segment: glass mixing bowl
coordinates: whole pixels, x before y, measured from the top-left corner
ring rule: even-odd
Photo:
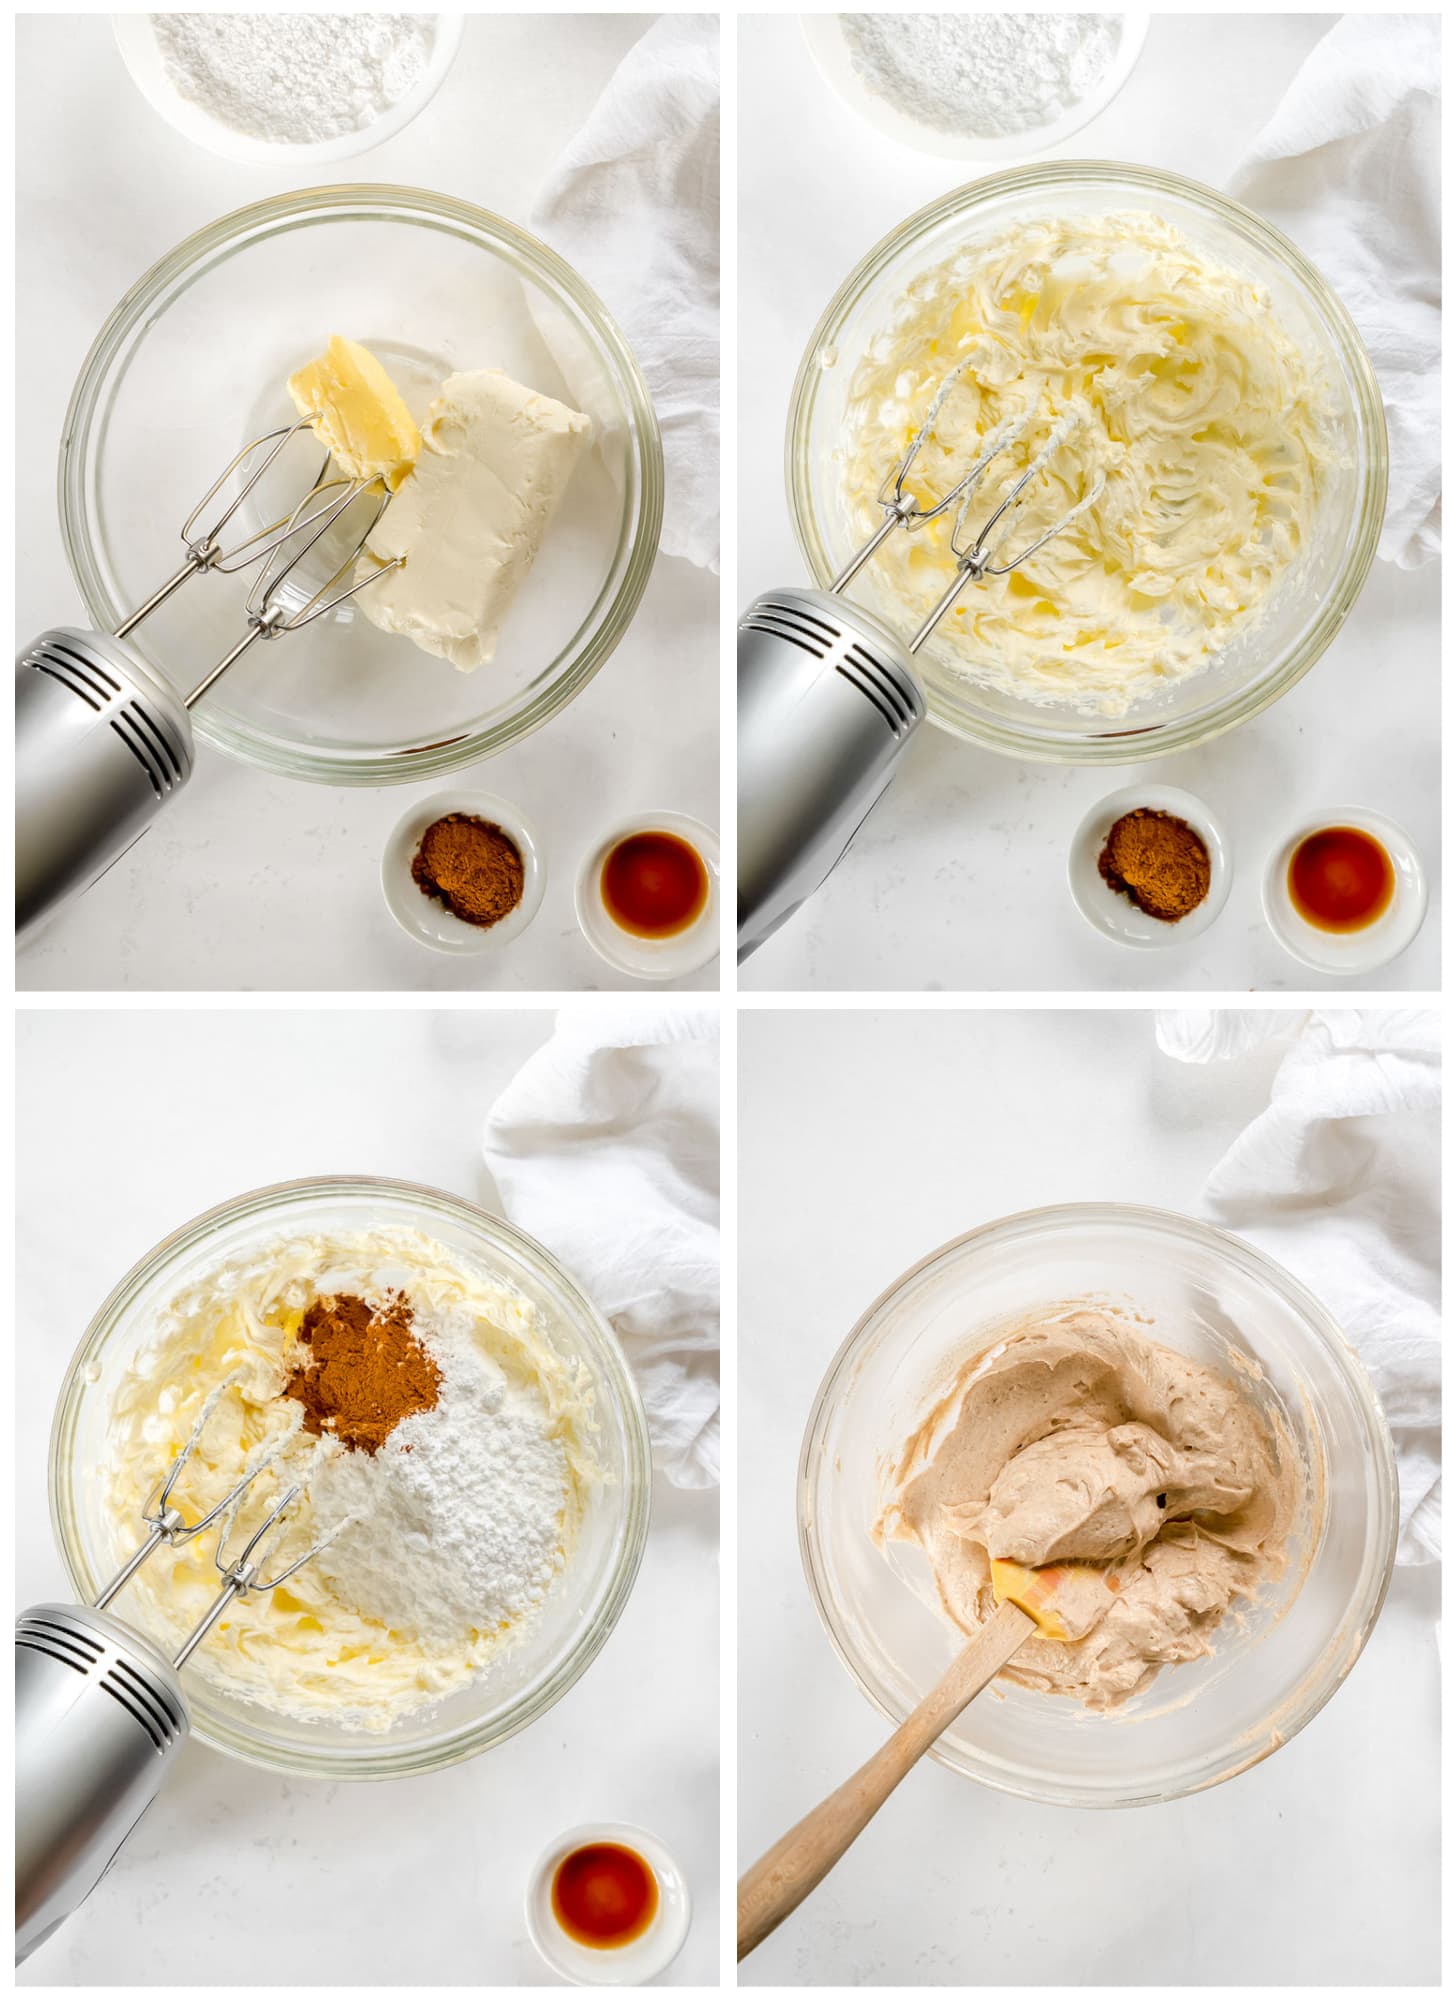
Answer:
[[[1393,1445],[1370,1382],[1337,1325],[1307,1290],[1240,1240],[1169,1212],[1091,1204],[1031,1211],[975,1230],[932,1253],[885,1292],[854,1328],[826,1374],[810,1417],[799,1467],[800,1544],[814,1603],[841,1659],[870,1701],[898,1725],[944,1672],[964,1638],[940,1612],[929,1568],[917,1544],[873,1541],[883,1462],[894,1458],[958,1363],[989,1341],[1008,1318],[1073,1299],[1131,1306],[1154,1339],[1239,1378],[1259,1403],[1277,1406],[1296,1445],[1298,1501],[1286,1572],[1257,1605],[1236,1605],[1217,1629],[1209,1658],[1165,1668],[1142,1694],[1111,1714],[1091,1713],[1076,1702],[999,1682],[971,1704],[930,1753],[949,1768],[1025,1798],[1080,1807],[1160,1802],[1211,1786],[1262,1760],[1309,1722],[1355,1664],[1382,1604],[1393,1564],[1399,1517]]]
[[[651,1467],[645,1420],[637,1390],[610,1328],[583,1293],[539,1244],[498,1217],[440,1190],[369,1177],[302,1180],[249,1193],[194,1219],[157,1246],[122,1280],[94,1317],[75,1355],[59,1399],[51,1437],[49,1484],[52,1519],[70,1581],[80,1600],[89,1603],[126,1554],[103,1519],[98,1468],[106,1459],[109,1411],[118,1378],[152,1330],[156,1316],[184,1287],[226,1260],[263,1247],[290,1231],[406,1226],[424,1230],[467,1264],[485,1268],[538,1308],[543,1333],[565,1359],[585,1366],[593,1391],[602,1479],[591,1491],[575,1552],[534,1621],[475,1683],[429,1709],[401,1719],[382,1737],[275,1715],[212,1686],[194,1662],[182,1670],[196,1736],[215,1747],[254,1763],[337,1779],[379,1778],[436,1768],[473,1756],[535,1721],[572,1686],[596,1656],[623,1611],[640,1565],[648,1527]],[[127,1617],[125,1593],[111,1609]]]
[[[58,498],[65,551],[93,624],[111,631],[179,565],[181,523],[245,443],[295,418],[285,381],[341,331],[378,354],[419,419],[448,373],[495,367],[586,412],[595,432],[506,623],[496,660],[468,674],[371,625],[356,601],[298,632],[252,648],[193,712],[198,734],[240,758],[290,776],[348,785],[413,781],[490,756],[543,724],[584,687],[624,635],[644,590],[658,547],[663,505],[663,450],[650,396],[629,347],[596,295],[551,249],[496,215],[432,192],[385,186],[342,186],[288,194],[230,214],[184,241],[132,287],[102,328],[74,388],[61,449]],[[132,644],[185,694],[242,635],[249,574],[194,579],[132,634]],[[300,439],[259,490],[246,527],[286,514],[311,484],[323,453]],[[327,542],[298,576],[321,584],[345,550]]]
[[[997,174],[957,190],[913,216],[872,250],[843,284],[812,335],[796,379],[789,419],[786,468],[791,518],[805,561],[818,587],[827,588],[862,539],[845,506],[839,468],[851,378],[870,340],[882,331],[905,289],[969,243],[1020,221],[1143,208],[1154,212],[1215,259],[1265,287],[1284,326],[1328,384],[1337,432],[1333,469],[1305,553],[1238,635],[1198,673],[1113,719],[1021,700],[975,685],[943,640],[931,639],[917,657],[932,719],[964,739],[1025,760],[1076,763],[1125,763],[1191,747],[1257,715],[1304,675],[1328,646],[1354,603],[1373,559],[1384,512],[1387,478],[1386,432],[1378,385],[1362,343],[1344,307],[1292,243],[1250,211],[1194,181],[1134,166],[1095,162],[1055,162]],[[872,560],[850,592],[903,629],[904,610],[878,599]]]

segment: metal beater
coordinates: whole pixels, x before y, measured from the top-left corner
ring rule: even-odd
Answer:
[[[999,552],[1010,518],[1081,419],[1075,412],[1062,419],[988,518],[972,533],[969,513],[989,466],[1023,437],[1037,414],[1034,407],[996,426],[965,473],[941,497],[924,503],[906,490],[909,476],[952,390],[972,365],[965,361],[944,378],[896,471],[887,478],[877,498],[885,519],[825,591],[788,587],[757,597],[741,619],[738,655],[738,944],[741,963],[827,879],[884,789],[927,710],[912,660],[971,583],[1018,568],[1096,502],[1104,484],[1101,473],[1068,513],[1024,549],[1002,561]],[[956,508],[949,544],[957,566],[939,601],[907,644],[870,612],[840,595],[896,529],[912,532]]]
[[[16,926],[21,936],[67,898],[88,888],[134,843],[186,784],[195,765],[190,711],[254,642],[299,631],[399,565],[399,557],[341,588],[390,499],[378,482],[330,474],[327,454],[312,488],[291,512],[231,545],[223,540],[232,521],[287,448],[315,419],[310,415],[252,441],[238,453],[189,515],[181,531],[187,554],[179,569],[111,634],[57,627],[42,633],[18,659],[16,705]],[[248,627],[238,642],[183,698],[127,643],[128,635],[194,577],[211,572],[230,574],[256,566],[258,571],[244,607]],[[290,611],[283,589],[294,570],[359,501],[364,501],[368,521],[326,583],[298,608]],[[221,509],[207,526],[200,525],[216,502]]]
[[[41,1603],[20,1615],[16,1630],[16,1963],[23,1960],[85,1900],[160,1790],[189,1734],[191,1718],[177,1673],[236,1598],[281,1586],[350,1524],[347,1520],[276,1574],[265,1576],[260,1568],[266,1552],[282,1534],[302,1488],[293,1485],[272,1505],[235,1558],[229,1554],[240,1508],[253,1482],[273,1459],[256,1463],[216,1506],[190,1525],[173,1502],[173,1492],[226,1383],[209,1397],[188,1441],[142,1513],[148,1534],[90,1607]],[[105,1609],[163,1542],[178,1548],[216,1526],[220,1529],[214,1559],[222,1581],[217,1597],[171,1659]]]

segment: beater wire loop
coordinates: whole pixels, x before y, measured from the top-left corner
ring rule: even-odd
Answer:
[[[972,464],[938,497],[924,502],[907,491],[907,481],[918,458],[933,437],[938,419],[955,387],[969,376],[975,357],[971,355],[954,367],[939,384],[899,465],[884,481],[876,498],[885,518],[830,584],[831,594],[842,592],[898,526],[911,531],[956,508],[949,544],[958,567],[943,595],[908,646],[912,654],[924,644],[970,582],[1008,574],[1063,532],[1098,500],[1106,480],[1100,471],[1082,498],[1026,548],[1002,564],[991,560],[1012,514],[1085,417],[1075,408],[1058,422],[1025,471],[973,536],[967,532],[968,515],[984,476],[994,461],[1021,441],[1038,414],[1036,402],[996,424],[981,443]]]
[[[330,472],[331,458],[327,450],[310,489],[289,513],[224,547],[223,534],[289,445],[315,423],[315,412],[250,441],[232,459],[189,514],[181,529],[187,556],[180,568],[116,628],[114,636],[124,639],[194,576],[213,571],[228,575],[262,564],[244,606],[249,627],[244,635],[184,699],[190,710],[256,640],[296,631],[340,606],[403,562],[399,556],[355,578],[351,575],[391,496],[378,480]],[[278,591],[295,569],[338,523],[356,500],[367,494],[378,501],[370,518],[323,585],[295,613],[285,614],[278,602]],[[204,518],[246,468],[245,475],[215,517],[202,526]]]
[[[131,1556],[94,1601],[97,1609],[105,1608],[162,1543],[181,1548],[220,1522],[213,1561],[224,1581],[217,1597],[174,1657],[174,1665],[179,1667],[203,1640],[231,1601],[252,1591],[277,1589],[355,1522],[351,1514],[273,1576],[260,1575],[259,1557],[285,1530],[285,1518],[304,1493],[303,1485],[295,1483],[273,1502],[236,1557],[229,1553],[240,1511],[255,1480],[277,1460],[296,1430],[285,1435],[256,1457],[217,1503],[190,1523],[172,1499],[178,1480],[193,1456],[221,1398],[240,1379],[234,1372],[215,1385],[205,1398],[193,1427],[166,1473],[141,1510],[149,1532]]]
[[[264,629],[265,637],[296,631],[329,612],[402,563],[403,557],[394,557],[340,590],[343,579],[351,575],[393,497],[376,481],[334,479],[314,488],[315,494],[333,486],[339,489],[327,506],[309,511],[310,494],[299,504],[293,529],[270,555],[248,595],[246,610],[250,621]],[[367,496],[375,503],[365,528],[353,538],[350,550],[324,583],[297,611],[285,616],[278,604],[278,595],[290,575],[357,501]],[[313,527],[313,532],[295,547],[291,547],[291,534]],[[291,549],[286,561],[279,561],[285,549]]]
[[[1082,412],[1073,410],[1059,421],[1030,464],[967,543],[967,517],[980,481],[993,460],[1024,434],[1029,418],[1022,422],[1015,435],[1001,438],[994,433],[972,468],[949,540],[959,564],[970,571],[973,579],[1009,574],[1062,532],[1100,497],[1106,479],[1100,471],[1084,496],[1028,546],[1004,563],[991,563],[990,556],[1012,514],[1021,506],[1033,481],[1039,478],[1083,422]]]

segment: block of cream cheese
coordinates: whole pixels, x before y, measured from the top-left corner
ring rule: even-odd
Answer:
[[[360,560],[358,576],[366,575],[372,559],[403,561],[357,599],[370,621],[466,671],[488,662],[495,654],[500,628],[533,562],[591,430],[590,418],[547,396],[533,392],[497,369],[452,375],[430,408],[415,469],[394,494]]]
[[[301,416],[312,416],[315,433],[328,448],[337,466],[351,478],[383,479],[390,488],[397,487],[413,465],[421,449],[420,433],[403,399],[381,363],[361,344],[334,334],[324,355],[297,372],[289,379],[288,390]]]

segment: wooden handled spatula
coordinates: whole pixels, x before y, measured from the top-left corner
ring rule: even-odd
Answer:
[[[857,1772],[795,1825],[747,1871],[738,1884],[738,1960],[750,1953],[796,1908],[834,1866],[910,1770],[1033,1633],[1065,1642],[1083,1636],[1106,1606],[1106,1592],[1117,1587],[1113,1572],[1073,1563],[1030,1569],[1011,1562],[992,1562],[992,1581],[999,1609],[958,1654],[943,1677],[884,1744]]]

